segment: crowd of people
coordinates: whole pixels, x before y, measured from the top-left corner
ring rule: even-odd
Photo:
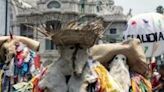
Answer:
[[[158,58],[152,57],[150,61],[150,65],[151,71],[150,76],[153,89],[154,92],[163,92],[164,90],[164,80],[163,82],[164,74],[164,64],[162,64],[162,60]]]
[[[164,65],[162,64],[158,65],[157,61],[160,62],[154,58],[148,59],[149,65],[149,72],[147,76],[144,75],[136,72],[137,71],[131,71],[128,64],[128,59],[125,55],[119,54],[115,56],[114,56],[112,60],[107,63],[107,65],[101,64],[97,62],[88,60],[88,63],[91,68],[93,74],[91,74],[89,79],[95,79],[95,81],[92,81],[87,88],[87,92],[164,92]],[[15,58],[13,58],[11,62],[9,67],[4,66],[6,65],[1,65],[1,92],[44,92],[44,90],[39,87],[39,82],[44,76],[46,74],[47,68],[42,66],[39,55],[34,51],[30,49],[25,45],[20,42],[21,43],[17,44],[16,50],[17,52]]]
[[[46,28],[40,31],[47,36],[52,39],[55,44],[60,55],[58,59],[47,66],[43,66],[41,63],[40,57],[37,52],[39,49],[39,42],[25,37],[19,36],[6,36],[0,37],[0,76],[0,91],[3,92],[164,92],[164,67],[163,63],[159,64],[155,58],[147,59],[144,51],[141,45],[141,39],[137,39],[135,38],[122,41],[124,42],[109,44],[111,43],[99,44],[95,44],[96,40],[104,34],[104,29],[102,19],[96,18],[92,20],[83,20],[83,18],[78,18],[80,19],[72,21],[66,25],[65,25],[64,29],[56,30],[46,30]],[[132,26],[135,27],[136,23]]]

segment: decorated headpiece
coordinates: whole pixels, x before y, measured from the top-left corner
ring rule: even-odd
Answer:
[[[79,19],[71,21],[67,23],[63,24],[62,28],[60,29],[52,29],[46,30],[46,28],[42,27],[37,28],[38,30],[39,31],[44,34],[44,35],[49,37],[56,45],[69,45],[76,44],[83,45],[87,47],[89,47],[93,46],[98,37],[102,34],[104,30],[103,26],[103,22],[102,19],[97,18],[93,20],[83,20],[83,18],[79,18]]]
[[[58,32],[55,32],[53,36],[52,35],[52,40],[57,44],[62,45],[77,44],[84,45],[89,47],[93,46],[95,42],[99,36],[103,31],[103,27],[102,22],[101,20],[96,20],[92,21],[83,21],[85,22],[73,21],[67,24],[66,27]]]

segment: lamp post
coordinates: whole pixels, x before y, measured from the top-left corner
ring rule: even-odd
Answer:
[[[5,8],[6,8],[5,15],[5,36],[7,36],[8,24],[8,0],[6,0],[6,3]]]

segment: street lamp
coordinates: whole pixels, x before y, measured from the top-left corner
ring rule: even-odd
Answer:
[[[8,28],[7,29],[8,25],[8,0],[6,0],[6,4],[5,7],[6,5],[5,9],[6,7],[5,16],[5,36],[7,36],[7,32]]]

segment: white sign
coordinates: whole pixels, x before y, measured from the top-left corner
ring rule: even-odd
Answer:
[[[147,13],[143,14],[137,15],[133,17],[128,21],[128,25],[127,29],[124,33],[124,39],[135,38],[141,39],[140,40],[145,51],[146,56],[149,57],[155,56],[159,56],[159,55],[164,53],[164,15],[163,15],[156,13]]]

